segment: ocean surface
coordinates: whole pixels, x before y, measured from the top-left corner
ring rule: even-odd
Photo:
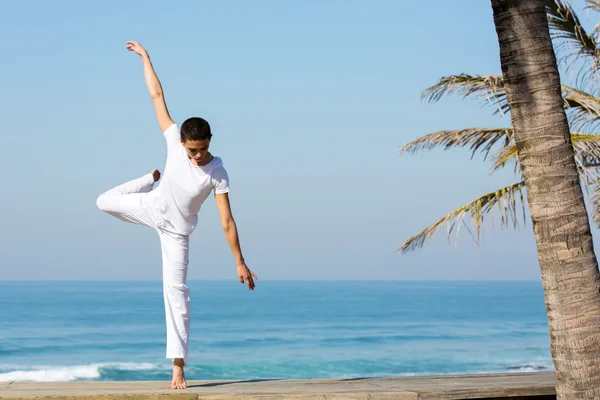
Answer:
[[[547,323],[541,282],[453,282],[259,281],[253,293],[234,280],[208,282],[190,281],[192,318],[189,363],[185,371],[187,379],[342,378],[552,370]],[[165,358],[165,325],[161,282],[104,281],[100,282],[7,282],[0,282],[0,381],[147,380],[170,380],[170,361]]]

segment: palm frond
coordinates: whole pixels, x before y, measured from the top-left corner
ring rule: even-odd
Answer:
[[[571,140],[575,153],[576,164],[582,169],[592,167],[600,166],[600,136],[580,133],[576,132],[571,132]],[[495,154],[493,155],[491,160],[493,164],[492,173],[499,168],[504,167],[506,163],[512,159],[518,158],[518,154],[517,145],[513,143],[502,148]],[[585,175],[581,170],[580,175]]]
[[[485,159],[493,146],[500,141],[506,147],[512,139],[512,128],[467,128],[469,129],[441,131],[426,135],[404,145],[397,150],[399,154],[408,153],[415,153],[420,150],[428,150],[440,146],[447,150],[452,147],[469,147],[472,152],[472,158],[478,150],[484,153]]]
[[[405,242],[397,251],[405,254],[423,246],[426,240],[432,237],[443,224],[448,225],[448,240],[455,229],[457,238],[461,226],[464,222],[465,216],[469,216],[473,230],[467,226],[477,244],[480,238],[485,215],[491,214],[493,222],[493,210],[497,207],[500,217],[500,223],[501,227],[508,227],[512,225],[514,229],[518,229],[518,209],[521,208],[523,212],[522,216],[524,224],[526,223],[526,217],[525,202],[523,194],[523,189],[525,185],[524,180],[496,191],[484,195],[468,204],[456,209]],[[520,201],[520,207],[516,204]]]
[[[575,152],[575,157],[578,171],[583,188],[589,197],[592,209],[591,217],[595,225],[600,228],[600,171],[598,167],[600,167],[600,136],[594,135],[589,135],[578,133],[572,133],[571,136],[573,145]]]
[[[577,163],[583,168],[595,167],[600,165],[600,136],[596,135],[592,135],[573,132],[571,134],[571,138],[575,153]]]
[[[590,11],[600,12],[600,0],[586,0],[587,5],[584,9],[588,11],[592,10]],[[598,33],[600,29],[600,24],[598,24],[592,29],[591,34],[597,41],[598,35]]]
[[[591,194],[589,194],[591,202],[592,210],[591,217],[596,227],[600,228],[600,180],[596,177],[595,181],[591,182],[588,186],[591,187]]]
[[[594,125],[600,121],[600,100],[592,95],[583,91],[566,85],[562,85],[562,94],[566,109],[567,110],[571,126],[576,129],[580,129],[590,125]]]
[[[583,80],[597,73],[600,67],[600,52],[596,38],[593,34],[588,34],[583,27],[578,17],[570,5],[566,2],[562,0],[546,0],[547,17],[551,33],[557,52],[561,57],[561,61],[572,65],[577,61],[581,59],[590,62],[589,69],[581,68],[577,78],[577,82],[583,82]]]
[[[484,98],[486,102],[494,105],[499,108],[495,113],[507,114],[510,110],[507,99],[502,75],[473,76],[465,74],[444,77],[436,84],[424,90],[421,97],[431,102],[437,102],[442,96],[455,93],[462,94],[463,99],[470,96],[477,98]],[[571,111],[571,122],[579,125],[593,122],[597,122],[600,118],[600,100],[592,95],[583,91],[566,85],[562,85],[562,91],[565,107]]]
[[[466,74],[454,75],[441,78],[439,82],[423,91],[421,98],[431,102],[437,102],[443,95],[455,93],[462,94],[463,98],[472,96],[478,99],[484,99],[484,102],[492,104],[498,108],[497,113],[506,114],[509,110],[503,83],[502,75],[481,75],[474,76]]]
[[[585,0],[588,5],[587,7],[586,5],[586,9],[590,9],[595,11],[600,12],[600,0]]]
[[[512,144],[504,147],[497,152],[491,159],[492,163],[492,168],[491,173],[495,172],[496,170],[505,166],[509,161],[514,160],[516,161],[518,157],[518,152],[516,144]],[[518,162],[516,162],[514,167],[518,167]]]

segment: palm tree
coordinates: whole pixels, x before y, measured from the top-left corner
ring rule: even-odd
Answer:
[[[500,55],[504,84],[513,127],[513,138],[525,183],[542,278],[550,337],[550,346],[557,379],[556,390],[558,399],[600,399],[600,273],[593,245],[589,221],[581,187],[578,170],[562,96],[558,68],[549,31],[544,2],[537,0],[491,0],[500,48]]]
[[[600,228],[600,136],[596,129],[600,120],[600,99],[593,95],[598,91],[595,85],[599,83],[598,74],[600,70],[600,48],[597,37],[600,33],[600,24],[590,35],[585,31],[571,6],[562,0],[545,0],[547,17],[554,43],[558,51],[563,54],[562,62],[573,68],[578,68],[575,86],[590,87],[591,91],[562,84],[562,95],[570,125],[574,130],[571,134],[579,176],[592,206],[592,220]],[[513,184],[483,195],[452,211],[404,242],[398,250],[405,254],[420,247],[446,224],[449,240],[454,234],[457,239],[461,226],[468,230],[475,241],[479,243],[486,216],[498,213],[500,226],[518,228],[520,220],[525,225],[527,220],[525,195],[526,189],[520,170],[520,166],[512,128],[467,128],[458,130],[446,130],[426,135],[399,148],[399,154],[410,153],[441,147],[446,150],[456,147],[469,147],[473,155],[479,152],[484,153],[484,160],[490,160],[492,173],[510,165],[514,165],[516,180]],[[477,75],[461,74],[443,77],[440,81],[423,92],[422,98],[433,103],[446,95],[458,94],[465,98],[473,98],[481,100],[495,109],[495,113],[503,116],[510,114],[503,75]],[[600,0],[587,0],[592,11],[600,12]]]
[[[570,37],[559,31],[569,25],[567,19],[576,20],[575,13],[561,13],[558,21],[555,17],[557,8],[552,5],[565,6],[564,10],[569,11],[569,6],[557,0],[547,6],[540,0],[491,0],[498,37],[503,76],[480,80],[502,85],[502,93],[490,92],[501,112],[510,112],[513,129],[453,132],[452,140],[438,138],[449,136],[438,133],[437,143],[470,145],[473,151],[490,149],[498,140],[504,140],[504,146],[494,158],[494,167],[504,166],[510,158],[518,161],[523,180],[502,190],[483,197],[466,207],[480,228],[481,214],[505,200],[500,213],[508,219],[516,220],[516,193],[524,208],[522,191],[525,186],[537,247],[548,318],[551,350],[557,378],[557,399],[600,399],[600,274],[592,242],[589,222],[580,183],[588,178],[588,171],[597,169],[596,142],[570,133],[565,106],[569,109],[569,117],[588,122],[596,117],[584,118],[593,103],[594,97],[581,90],[561,87],[558,69],[550,35],[549,21],[555,36],[562,46],[568,46],[584,32],[575,30]],[[593,66],[588,74],[581,75],[580,84],[592,80],[597,69]],[[576,147],[579,142],[588,144],[581,150]]]

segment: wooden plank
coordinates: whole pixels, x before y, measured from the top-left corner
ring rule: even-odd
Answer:
[[[123,398],[131,400],[138,399],[156,400],[163,399],[189,400],[194,399],[218,400],[231,399],[241,400],[310,399],[346,399],[359,400],[388,399],[417,400],[438,399],[442,400],[524,398],[538,397],[533,400],[544,400],[555,397],[555,378],[552,372],[540,373],[459,375],[349,379],[299,380],[252,380],[230,381],[189,381],[187,389],[175,391],[169,388],[169,382],[150,382],[146,381],[124,382],[17,382],[0,384],[0,399],[21,399],[52,400],[81,398],[102,400]]]

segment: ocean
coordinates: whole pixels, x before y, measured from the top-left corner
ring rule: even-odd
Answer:
[[[191,333],[189,361],[186,371],[187,380],[297,378],[345,378],[503,372],[527,372],[553,370],[541,282],[285,281],[258,281],[256,290],[251,292],[239,282],[233,281],[191,281]],[[161,282],[143,281],[0,281],[0,381],[39,381],[170,380],[170,361],[165,358],[165,323]]]

